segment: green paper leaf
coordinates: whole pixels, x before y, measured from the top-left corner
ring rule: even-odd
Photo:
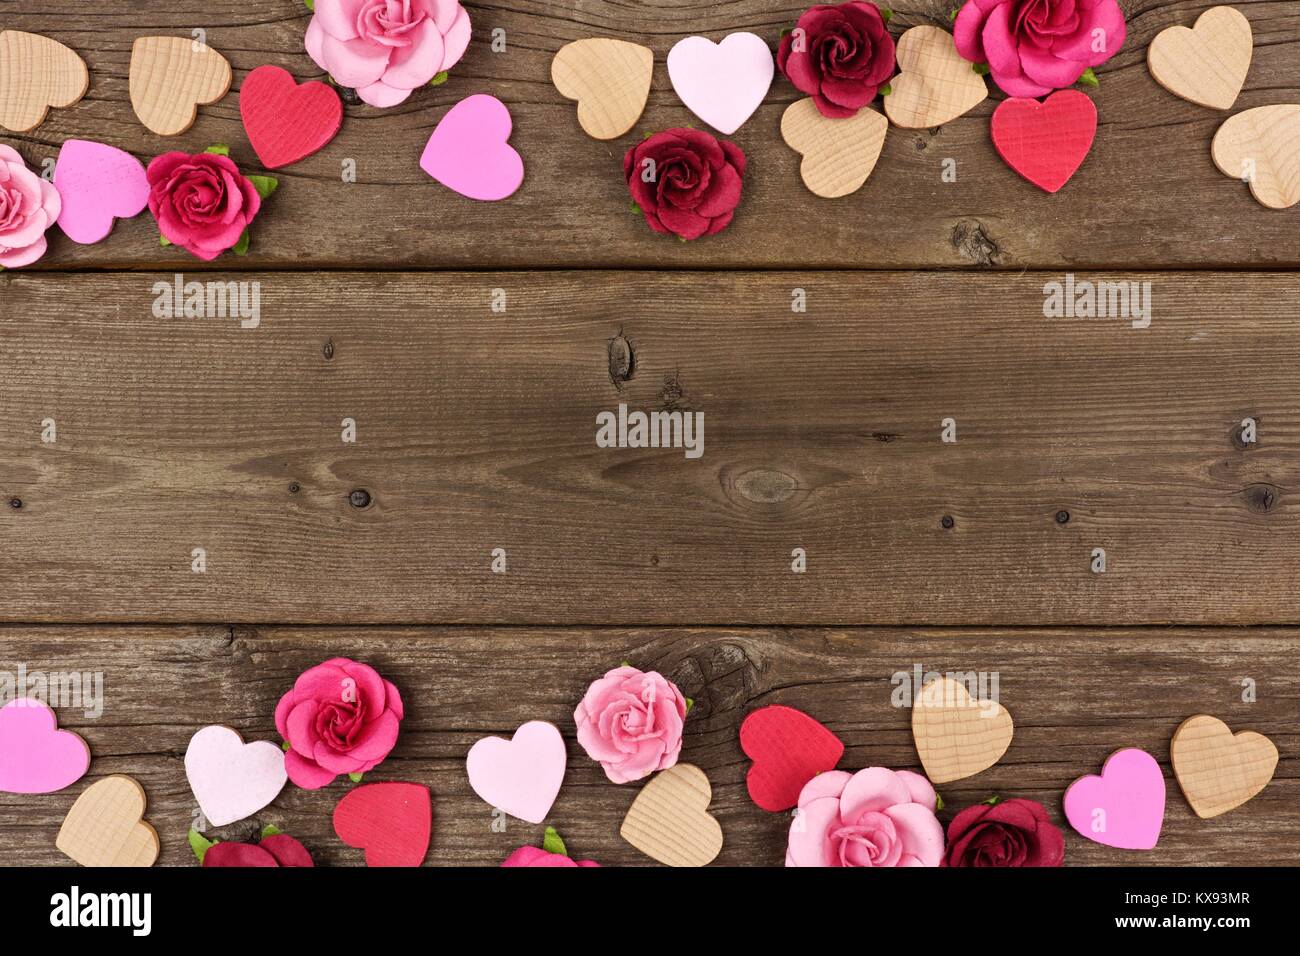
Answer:
[[[354,784],[359,783],[362,781],[364,774],[362,773],[354,772],[348,774],[348,779],[354,783]]]
[[[200,864],[202,864],[207,851],[213,846],[221,841],[215,840],[209,841],[195,829],[191,828],[188,835],[188,840],[189,844]]]
[[[694,706],[694,702],[692,698],[685,698],[686,708],[686,713],[689,715]]]
[[[972,69],[978,76],[987,76],[990,72],[990,66],[986,63],[978,63],[972,65]]]
[[[566,845],[554,827],[548,827],[545,829],[542,846],[542,849],[547,852],[561,855],[568,856]]]
[[[168,247],[174,244],[164,236],[160,234],[159,239],[160,247]]]
[[[994,795],[982,802],[982,805],[987,805],[991,807],[1003,801],[1001,797],[997,795]]]
[[[780,38],[784,38],[784,37],[792,32],[792,28],[785,28],[780,31]]]
[[[635,214],[641,214],[642,211],[638,204],[634,201],[630,203],[630,210]],[[625,662],[622,666],[627,666]]]
[[[229,146],[224,144],[214,144],[205,150],[206,153],[229,156],[230,150]]]
[[[247,254],[250,245],[251,239],[249,232],[246,228],[241,234],[240,238],[232,249],[233,253],[238,256],[243,256]]]
[[[950,22],[954,22],[958,16],[960,11],[960,7],[956,9],[953,9],[950,13]]]
[[[304,0],[304,3],[307,8],[314,13],[314,4],[315,0]]]
[[[1089,67],[1082,74],[1077,82],[1082,85],[1096,88],[1099,87],[1099,81],[1093,69]]]
[[[261,199],[265,199],[272,195],[277,189],[279,184],[277,179],[269,176],[255,175],[249,175],[245,177],[253,184]]]
[[[445,83],[449,77],[449,73],[446,71],[441,71],[430,80],[428,85],[433,86],[439,86]]]
[[[892,84],[886,84],[880,88],[879,92],[882,97],[890,95],[892,92]]]
[[[945,809],[945,804],[940,794],[936,793],[936,812],[941,811]]]
[[[279,835],[283,832],[279,828],[272,824],[268,824],[261,830],[261,838],[264,839],[270,836]]]
[[[620,667],[628,667],[632,666],[628,660],[624,660],[620,662]],[[633,205],[639,213],[641,211],[639,206],[633,201]]]
[[[883,20],[887,23],[893,18],[893,11],[888,8],[880,8],[880,12]]]
[[[285,740],[282,744],[282,750],[286,752],[292,749],[291,743]]]

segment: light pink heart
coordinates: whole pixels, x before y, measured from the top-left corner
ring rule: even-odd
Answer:
[[[63,144],[55,166],[54,184],[61,197],[61,211],[56,223],[67,236],[79,244],[94,244],[107,237],[116,218],[133,218],[146,207],[150,190],[143,165],[127,152],[101,143],[71,139]]]
[[[270,741],[259,741],[246,744],[236,731],[220,725],[203,727],[192,737],[185,755],[185,770],[192,790],[205,817],[213,826],[220,826],[243,819],[259,811],[273,801],[287,781],[283,749]]]
[[[1116,848],[1146,850],[1156,846],[1162,826],[1166,797],[1165,779],[1159,765],[1151,755],[1137,748],[1127,748],[1112,754],[1105,763],[1101,774],[1081,777],[1071,784],[1064,796],[1064,811],[1069,824],[1086,839]]]
[[[505,105],[495,97],[485,94],[474,94],[460,101],[439,122],[427,143],[420,160],[420,167],[432,177],[452,190],[473,199],[491,201],[503,199],[514,193],[523,182],[524,171],[521,156],[507,142],[512,130],[511,116]]]
[[[53,793],[69,786],[87,773],[90,761],[89,748],[80,736],[69,731],[58,730],[55,711],[36,699],[18,698],[0,708],[0,792],[31,794]]]
[[[566,770],[567,758],[563,737],[555,726],[544,721],[530,721],[520,726],[509,741],[496,736],[484,738],[475,743],[467,756],[466,765],[471,788],[488,804],[522,820],[540,824],[546,817],[558,794]]]
[[[672,47],[667,56],[667,67],[672,86],[680,99],[699,118],[724,134],[731,135],[754,113],[768,92],[774,76],[773,56],[765,41],[752,32],[732,33],[717,44],[700,35],[682,39]]]

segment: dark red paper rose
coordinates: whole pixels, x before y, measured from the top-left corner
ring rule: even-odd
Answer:
[[[1043,806],[1037,802],[1016,798],[990,805],[982,804],[965,808],[955,816],[948,826],[946,851],[941,865],[949,867],[1057,867],[1062,865],[1064,856],[1064,839],[1061,831],[1050,822]]]
[[[624,170],[631,196],[652,229],[659,233],[674,234],[686,241],[718,233],[730,223],[741,197],[746,161],[744,153],[732,143],[718,140],[706,131],[678,127],[651,136],[629,149],[624,160]]]
[[[812,96],[821,114],[834,118],[849,118],[869,104],[894,73],[895,45],[876,4],[854,0],[840,5],[818,5],[807,10],[799,19],[795,28],[783,36],[778,49],[777,64],[797,89]]]
[[[308,851],[299,841],[285,834],[273,834],[265,837],[257,844],[226,842],[217,842],[207,848],[203,855],[202,864],[203,868],[254,867],[314,867],[314,863]]]

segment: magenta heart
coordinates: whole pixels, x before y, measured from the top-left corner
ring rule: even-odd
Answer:
[[[493,96],[476,93],[460,101],[440,121],[427,143],[420,160],[420,167],[432,177],[454,191],[473,199],[491,201],[503,199],[514,193],[522,183],[524,172],[521,156],[507,142],[512,130],[511,116],[504,104]]]
[[[76,243],[93,244],[105,238],[111,231],[115,218],[133,218],[145,208],[150,193],[144,166],[127,152],[101,143],[72,139],[63,144],[56,163],[54,184],[61,197],[61,209],[57,222],[62,231]]]
[[[1163,773],[1155,759],[1143,750],[1129,748],[1115,752],[1106,762],[1100,776],[1092,775],[1079,778],[1068,788],[1064,796],[1065,815],[1072,827],[1084,837],[1107,846],[1125,849],[1152,849],[1157,843],[1163,822],[1166,788]]]
[[[0,792],[31,794],[51,793],[70,786],[87,772],[90,761],[90,752],[84,740],[78,734],[57,729],[57,719],[53,710],[43,703],[33,699],[19,698],[0,708]]]

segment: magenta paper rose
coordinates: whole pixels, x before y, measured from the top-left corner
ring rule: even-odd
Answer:
[[[337,657],[305,671],[278,704],[275,714],[276,727],[291,747],[284,758],[289,778],[304,789],[318,789],[331,783],[338,774],[364,774],[384,760],[396,742],[404,710],[398,689],[368,665]]]
[[[549,852],[540,848],[529,846],[521,846],[502,862],[501,867],[505,868],[526,867],[557,868],[588,867],[599,867],[598,863],[589,860],[575,861],[563,854]]]
[[[212,260],[226,250],[236,247],[261,208],[261,195],[253,182],[242,174],[236,164],[225,154],[210,151],[193,155],[176,151],[160,155],[149,164],[146,174],[150,189],[148,205],[163,238],[204,260]]]
[[[876,767],[852,773],[831,770],[817,775],[803,787],[789,835],[786,865],[798,867],[860,867],[939,866],[944,852],[944,829],[935,816],[936,794],[928,779],[916,773]]]
[[[354,88],[362,101],[377,107],[390,107],[405,101],[412,90],[429,83],[436,75],[451,68],[463,56],[470,39],[471,29],[468,14],[457,0],[315,0],[314,14],[303,40],[310,57],[340,85]]]
[[[61,211],[61,197],[53,185],[29,170],[21,156],[9,146],[0,144],[0,268],[17,268],[39,260],[48,248],[44,233],[57,219]]]
[[[611,670],[591,685],[574,713],[579,742],[591,758],[601,763],[609,779],[615,783],[635,781],[676,764],[681,748],[683,726],[687,710],[686,699],[675,685],[656,672],[644,672],[627,665]]]
[[[1014,97],[1038,97],[1076,83],[1087,69],[1104,63],[1120,49],[1126,37],[1126,22],[1116,0],[967,0],[953,24],[956,47],[961,56],[974,63],[987,62],[993,79],[1003,91]]]

